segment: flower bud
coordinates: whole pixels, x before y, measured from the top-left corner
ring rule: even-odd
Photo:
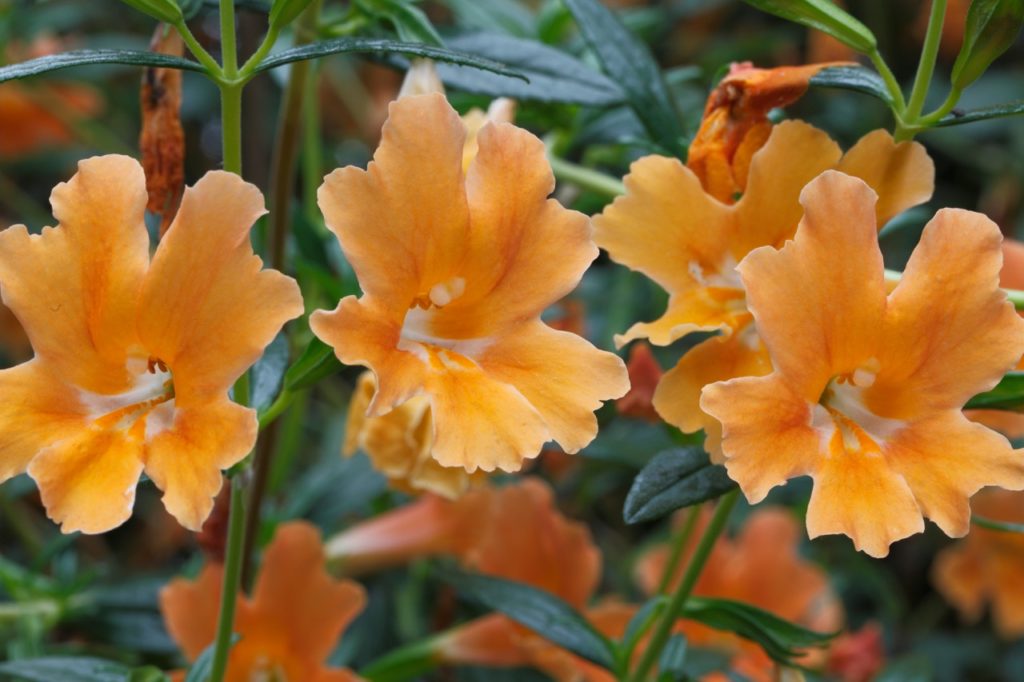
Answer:
[[[276,28],[280,28],[288,25],[296,19],[310,4],[312,0],[274,0],[269,16],[269,22],[271,27]]]
[[[992,63],[997,58],[1013,45],[1024,23],[1024,0],[974,0],[971,4],[967,17],[963,44],[952,71],[951,82],[956,89],[962,90],[979,78]]]
[[[822,31],[861,53],[870,53],[876,49],[877,41],[872,32],[861,22],[828,0],[746,0],[747,3],[763,11],[802,25]]]
[[[121,0],[126,4],[137,10],[146,14],[160,21],[171,24],[176,24],[183,20],[183,15],[180,7],[175,0]]]

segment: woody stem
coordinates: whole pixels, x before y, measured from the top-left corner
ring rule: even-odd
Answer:
[[[223,682],[226,673],[228,657],[232,643],[235,610],[240,582],[245,520],[245,494],[243,480],[244,476],[237,475],[230,480],[231,488],[229,522],[221,599],[214,649],[214,655],[209,682]]]
[[[733,490],[721,498],[710,522],[702,536],[687,567],[682,580],[664,611],[653,633],[639,664],[630,678],[631,682],[644,682],[656,664],[690,595],[700,576],[716,541],[723,530],[729,515],[738,499],[739,490]]]

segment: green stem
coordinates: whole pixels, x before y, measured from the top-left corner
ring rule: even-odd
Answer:
[[[998,521],[974,514],[970,521],[975,525],[986,529],[1003,532],[1016,533],[1024,534],[1024,524],[1008,522]]]
[[[176,29],[181,36],[185,45],[200,64],[203,65],[209,75],[215,79],[221,78],[223,74],[220,66],[212,56],[199,43],[184,21],[175,24]]]
[[[261,44],[240,69],[239,76],[242,80],[247,80],[253,76],[255,70],[267,55],[276,43],[280,33],[280,27],[272,26],[268,31]]]
[[[932,4],[924,43],[914,83],[907,106],[905,119],[912,124],[916,122],[922,111],[924,104],[932,79],[942,36],[942,30],[946,12],[947,0],[933,0]]]
[[[259,416],[259,429],[263,430],[278,418],[291,404],[295,394],[287,389],[283,389],[272,404],[264,411]]]
[[[320,130],[321,132],[318,92],[318,67],[314,64],[315,74],[309,80],[303,96],[303,109],[302,189],[303,211],[308,223],[323,230],[323,218],[318,206],[317,193],[324,177]]]
[[[675,541],[657,590],[660,595],[667,592],[678,567],[686,547],[689,543],[695,529],[699,516],[700,505],[695,505],[689,509],[683,526]]]
[[[952,88],[945,101],[934,111],[919,119],[919,123],[925,127],[930,127],[939,121],[952,111],[958,102],[962,94],[962,89]]]
[[[230,80],[234,80],[238,74],[234,5],[234,0],[219,0],[220,19],[221,59],[225,77]]]
[[[223,83],[220,85],[222,114],[222,131],[223,169],[241,176],[242,172],[241,118],[242,108],[242,85]]]
[[[715,543],[724,528],[729,515],[738,500],[739,490],[733,490],[721,498],[710,522],[703,534],[688,565],[682,580],[672,597],[653,633],[639,664],[630,679],[634,682],[644,682],[658,660],[664,647],[667,643],[689,597],[700,576]]]
[[[1024,291],[1012,289],[1002,289],[1008,299],[1014,306],[1018,310],[1024,310]],[[895,270],[887,269],[884,272],[884,276],[887,281],[894,282],[898,282],[902,279],[903,273]]]
[[[233,632],[235,609],[240,585],[242,552],[245,527],[245,513],[243,476],[236,476],[230,480],[231,490],[228,532],[219,617],[217,627],[213,662],[211,667],[210,682],[223,682],[225,676]]]
[[[893,99],[896,105],[896,109],[894,112],[898,118],[902,117],[906,108],[906,104],[903,93],[897,80],[885,61],[877,49],[876,49],[867,54],[883,80],[890,95]]]
[[[625,186],[621,181],[605,174],[564,160],[553,154],[549,154],[549,163],[557,179],[571,183],[583,189],[595,192],[610,198],[625,194]]]

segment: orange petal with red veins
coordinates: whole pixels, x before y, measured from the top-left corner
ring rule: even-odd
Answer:
[[[907,482],[895,468],[889,458],[875,451],[843,452],[832,448],[832,452],[822,456],[813,475],[814,485],[807,513],[807,527],[810,538],[831,534],[845,534],[853,540],[855,547],[873,557],[880,558],[888,554],[891,543],[923,531],[924,525],[921,511]]]
[[[407,308],[414,298],[453,276],[465,250],[469,228],[469,216],[463,184],[462,157],[466,131],[461,120],[441,93],[404,97],[391,104],[389,116],[383,128],[381,142],[367,171],[348,166],[328,174],[317,195],[328,226],[337,236],[348,260],[352,265],[364,292],[381,300]]]
[[[691,264],[705,271],[716,271],[728,251],[728,241],[732,233],[731,216],[728,208],[706,194],[695,174],[678,160],[659,156],[647,156],[633,163],[625,180],[626,194],[618,198],[599,215],[594,217],[595,240],[616,262],[644,273],[668,291],[678,293],[695,285]]]
[[[433,457],[445,467],[461,466],[471,473],[479,469],[488,472],[498,469],[509,472],[520,471],[524,459],[535,457],[552,434],[543,416],[514,385],[495,379],[473,361],[442,349],[430,357],[431,368],[426,381],[434,422],[434,436]]]
[[[867,398],[877,413],[897,418],[930,409],[960,409],[973,395],[991,389],[1018,361],[1024,351],[1024,323],[998,287],[1001,264],[999,228],[981,214],[955,209],[943,209],[928,223],[896,289],[890,294],[885,326],[888,342],[883,345],[879,359],[884,369]]]
[[[875,229],[875,193],[861,180],[829,170],[810,183],[800,195],[805,212],[793,241],[778,251],[767,247],[751,252],[738,267],[747,291],[747,301],[756,321],[758,332],[768,349],[775,369],[806,399],[816,403],[827,382],[835,375],[854,371],[875,355],[886,304],[882,260]]]
[[[32,459],[42,449],[53,443],[76,435],[87,427],[85,408],[71,389],[40,359],[34,359],[10,369],[0,370],[0,395],[4,396],[0,404],[0,433],[5,434],[0,444],[0,483],[24,472]]]
[[[602,401],[620,397],[629,390],[629,381],[624,363],[618,356],[596,348],[584,339],[572,333],[554,330],[538,321],[524,324],[514,331],[498,339],[479,356],[479,364],[491,378],[512,385],[540,414],[549,429],[551,437],[568,453],[575,453],[592,441],[597,433],[598,426],[594,411],[602,405]]]
[[[713,337],[699,344],[685,353],[676,366],[664,374],[655,391],[653,401],[654,406],[663,419],[690,434],[703,429],[709,434],[705,446],[714,461],[720,463],[725,460],[721,450],[720,438],[711,437],[713,432],[719,432],[716,421],[700,409],[701,390],[708,384],[744,376],[765,376],[773,370],[767,351],[751,327],[726,337]]]
[[[104,533],[120,525],[130,517],[134,503],[136,486],[143,469],[142,454],[142,438],[138,430],[101,430],[91,426],[42,450],[29,463],[28,472],[38,485],[42,501],[50,518],[61,525],[62,532]]]
[[[965,535],[970,527],[970,513],[969,498],[984,486],[993,485],[1016,490],[1024,489],[1024,452],[1013,450],[1005,437],[983,426],[970,422],[958,411],[950,411],[915,423],[895,434],[884,448],[890,465],[907,480],[924,515],[936,523],[948,536],[957,537]]]
[[[800,201],[801,191],[813,179],[826,170],[834,167],[842,155],[839,147],[826,133],[800,121],[786,121],[775,126],[768,140],[752,158],[746,190],[735,206],[739,225],[729,247],[737,261],[755,248],[766,245],[778,247],[793,236],[803,211]]]
[[[710,384],[703,389],[700,407],[723,425],[723,449],[729,476],[738,483],[749,501],[754,504],[764,499],[770,489],[796,476],[811,473],[818,467],[821,459],[821,437],[811,426],[811,406],[805,399],[795,393],[781,376],[774,374],[764,377],[748,377]]]
[[[907,141],[896,143],[888,131],[881,129],[867,134],[846,152],[836,168],[839,171],[862,179],[878,194],[876,209],[877,223],[881,228],[893,217],[911,207],[927,202],[931,197],[934,190],[934,163],[921,143]]]
[[[301,294],[295,281],[274,270],[261,271],[262,260],[253,253],[248,234],[253,224],[265,211],[260,190],[231,173],[217,171],[206,174],[195,186],[186,189],[178,214],[159,245],[143,287],[138,328],[146,349],[172,369],[177,405],[195,405],[226,394],[232,383],[255,362],[286,321],[303,313]]]
[[[270,628],[285,635],[287,650],[312,663],[322,663],[329,657],[343,631],[363,608],[366,601],[365,590],[355,582],[334,580],[325,570],[325,557],[319,531],[307,522],[290,522],[280,527],[264,554],[260,572],[250,600],[250,608],[247,617],[253,627]]]
[[[213,499],[223,485],[221,471],[235,464],[246,456],[255,444],[257,435],[256,410],[242,407],[225,399],[194,407],[175,406],[173,402],[160,405],[148,415],[146,426],[149,433],[145,469],[147,474],[164,494],[163,502],[168,511],[186,528],[197,532],[213,508]]]
[[[189,661],[194,661],[215,640],[223,578],[223,568],[221,564],[207,563],[194,581],[180,578],[174,579],[161,590],[159,596],[160,607],[168,632]]]
[[[145,182],[140,164],[127,156],[109,155],[80,161],[78,172],[69,182],[57,185],[50,198],[59,226],[31,236],[23,226],[16,226],[0,232],[0,280],[3,284],[3,299],[19,319],[30,338],[37,357],[43,359],[67,382],[97,393],[114,393],[128,388],[132,380],[125,367],[128,349],[137,344],[135,321],[140,285],[149,261],[149,240],[143,220],[147,198]]]

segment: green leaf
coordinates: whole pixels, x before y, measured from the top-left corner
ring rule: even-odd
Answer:
[[[100,64],[120,64],[138,66],[150,66],[200,72],[205,72],[204,68],[196,62],[187,59],[147,51],[112,49],[86,49],[45,56],[0,68],[0,83],[29,77],[77,66]]]
[[[289,367],[284,376],[284,386],[287,390],[296,391],[309,387],[324,378],[341,370],[342,366],[335,354],[333,348],[319,339],[314,337],[298,359]]]
[[[440,571],[440,577],[468,599],[483,606],[500,612],[552,642],[592,662],[610,669],[614,659],[613,649],[610,642],[570,605],[561,599],[544,591],[531,586],[495,577],[472,574],[454,570]]]
[[[646,46],[629,31],[614,13],[596,0],[563,0],[575,19],[582,35],[601,63],[605,73],[624,90],[630,104],[653,141],[672,154],[678,156],[683,152],[683,133],[679,117],[657,63]]]
[[[621,660],[629,660],[637,644],[663,610],[670,598],[666,595],[658,595],[648,600],[634,615],[630,620],[623,635],[619,654]]]
[[[895,104],[881,77],[874,71],[865,67],[857,66],[837,66],[824,69],[812,76],[809,82],[811,86],[844,89],[858,92],[876,97],[891,107]]]
[[[737,484],[728,477],[724,466],[711,464],[707,453],[695,446],[664,451],[655,456],[635,478],[624,505],[624,518],[628,524],[632,524],[659,519],[678,509],[688,507],[717,497],[735,488]]]
[[[251,406],[261,411],[271,404],[280,390],[289,359],[289,346],[287,336],[282,332],[268,345],[259,361],[255,364],[252,370]]]
[[[183,682],[207,682],[210,676],[215,654],[216,643],[211,643],[199,656],[189,669]],[[241,638],[236,632],[231,637],[229,648],[235,645]]]
[[[125,4],[159,21],[173,24],[182,20],[183,15],[182,10],[178,3],[173,0],[120,0]]]
[[[268,21],[270,26],[276,28],[284,27],[290,24],[308,7],[312,0],[274,0],[269,13]]]
[[[132,669],[121,664],[96,658],[84,657],[59,657],[55,656],[20,660],[0,664],[0,675],[9,676],[15,680],[21,680],[29,682],[53,682],[60,680],[79,682],[135,682]]]
[[[183,20],[188,21],[192,20],[196,16],[202,8],[204,4],[203,0],[178,0],[178,3],[181,9]]]
[[[685,667],[687,650],[687,641],[682,633],[675,633],[668,641],[660,656],[658,667],[659,673],[658,682],[677,682],[688,679]]]
[[[1024,407],[1024,371],[1012,371],[1005,375],[993,389],[975,396],[965,404],[965,409],[989,409],[1012,410]]]
[[[357,6],[369,15],[385,20],[393,26],[400,40],[412,43],[421,43],[439,47],[443,47],[444,43],[440,36],[425,14],[407,0],[356,0]]]
[[[169,677],[163,671],[153,666],[145,666],[130,671],[128,678],[128,682],[169,682]]]
[[[439,64],[437,69],[442,81],[455,90],[494,97],[509,97],[525,101],[572,103],[598,107],[614,106],[623,102],[626,97],[617,84],[567,53],[539,42],[494,33],[473,33],[449,38],[448,45],[453,49],[485,57],[510,66],[527,77],[528,82],[509,77],[448,64]]]
[[[863,53],[869,53],[876,49],[877,41],[873,33],[861,22],[846,12],[830,0],[744,0],[749,4],[763,11],[793,22],[824,32],[856,50]]]
[[[468,28],[492,32],[499,32],[526,38],[535,36],[534,19],[530,11],[516,0],[442,0],[451,10],[458,25]]]
[[[1024,115],[1024,100],[1015,101],[993,106],[962,111],[956,110],[936,123],[934,127],[946,127],[960,125],[985,120]]]
[[[794,624],[771,613],[745,603],[730,600],[699,597],[691,597],[686,603],[683,612],[684,617],[697,621],[716,629],[731,632],[756,643],[775,661],[785,665],[796,666],[794,660],[802,655],[807,648],[824,646],[839,633],[819,633]]]
[[[304,60],[315,59],[341,53],[401,54],[432,59],[436,61],[454,63],[519,79],[528,80],[524,75],[509,68],[505,65],[491,60],[447,49],[420,44],[368,38],[343,37],[292,48],[272,55],[264,60],[255,68],[255,73],[266,71],[288,63]]]
[[[1014,44],[1024,24],[1024,0],[972,0],[966,19],[963,43],[953,67],[950,80],[953,87],[962,90],[979,78],[995,60]]]

